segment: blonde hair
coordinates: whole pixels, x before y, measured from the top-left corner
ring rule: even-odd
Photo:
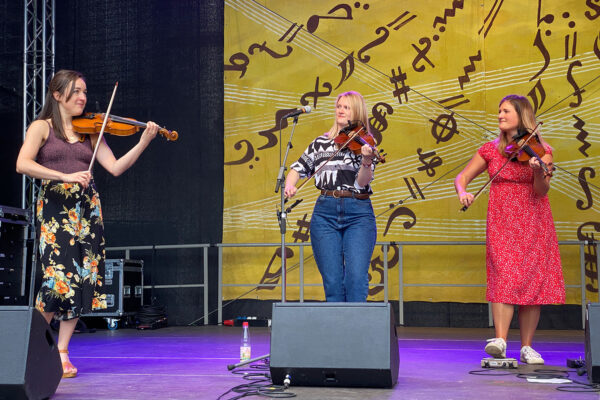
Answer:
[[[367,108],[364,99],[361,94],[355,91],[348,91],[338,95],[335,104],[337,108],[339,100],[343,97],[348,99],[354,121],[360,121],[367,130],[368,134],[371,134],[368,121]],[[334,123],[331,129],[329,130],[327,135],[330,140],[336,137],[341,129],[346,125],[340,126],[337,121],[337,117],[334,117]]]
[[[515,109],[519,118],[518,130],[526,130],[531,133],[533,131],[537,124],[532,105],[526,97],[514,94],[512,94],[504,97],[499,103],[499,107],[505,102],[509,102]],[[506,148],[512,138],[508,138],[505,131],[500,130],[498,137],[496,140],[498,150],[503,156],[507,157]],[[551,148],[542,138],[538,127],[536,133],[540,141],[546,148]]]

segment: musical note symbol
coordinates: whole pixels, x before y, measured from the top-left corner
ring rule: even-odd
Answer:
[[[542,0],[538,0],[537,19],[537,26],[539,27],[542,22],[544,22],[548,24],[551,24],[554,20],[554,16],[551,14],[547,14],[543,17],[541,17],[541,14]],[[551,34],[547,33],[547,37]]]
[[[319,91],[319,78],[317,75],[315,86],[315,90],[311,92],[307,92],[302,95],[300,102],[303,105],[308,105],[308,101],[305,99],[312,97],[313,99],[313,107],[316,108],[317,106],[317,102],[319,97],[325,97],[330,95],[332,91],[332,85],[328,82],[324,82],[323,85],[324,88],[328,90],[324,91]]]
[[[449,97],[449,98],[438,101],[445,106],[444,107],[444,108],[449,109],[451,109],[459,106],[466,103],[469,103],[470,101],[469,99],[465,99],[453,104],[447,105],[445,105],[445,103],[455,100],[463,99],[464,95],[463,94],[459,94],[459,95]]]
[[[415,225],[417,221],[416,216],[413,211],[406,207],[399,207],[394,210],[388,219],[385,230],[384,231],[383,236],[386,236],[388,232],[391,225],[396,218],[400,216],[406,216],[411,217],[412,221],[408,220],[403,223],[403,227],[407,230],[411,228]]]
[[[481,34],[482,31],[486,25],[486,22],[488,25],[486,29],[485,27],[484,38],[486,37],[494,22],[496,17],[502,6],[502,2],[498,3],[499,2],[494,2],[494,4],[485,18],[481,28],[479,29],[478,34]]]
[[[249,46],[248,50],[249,54],[254,55],[255,50],[258,50],[260,52],[265,52],[275,59],[287,57],[291,53],[293,49],[290,45],[286,45],[286,53],[277,53],[271,49],[266,46],[266,40],[261,44],[255,43]]]
[[[535,79],[545,71],[548,66],[550,62],[550,56],[548,51],[545,46],[541,37],[540,30],[538,29],[535,40],[534,41],[534,47],[537,47],[540,52],[543,55],[544,59],[544,64],[540,70],[532,77],[528,80],[531,81]]]
[[[342,71],[342,76],[338,84],[335,88],[336,89],[346,80],[353,74],[354,70],[354,54],[353,50],[347,57],[338,64]]]
[[[436,173],[434,168],[441,166],[443,162],[440,156],[436,156],[436,151],[432,151],[422,154],[422,147],[417,149],[418,158],[424,165],[417,168],[418,171],[421,171],[425,170],[426,174],[430,177],[434,177]],[[428,162],[424,159],[432,157]]]
[[[577,33],[576,30],[573,34],[573,38],[571,52],[569,55],[569,48],[570,36],[569,34],[565,35],[565,61],[569,58],[575,57],[576,53],[577,41]],[[576,25],[575,21],[572,20],[568,22],[568,28],[573,29]],[[561,15],[564,19],[568,19],[570,16],[570,12],[565,12]]]
[[[532,89],[528,94],[528,95],[532,100],[533,105],[534,109],[534,113],[537,113],[538,109],[542,106],[545,101],[546,95],[545,90],[541,81],[541,79],[539,79]],[[539,92],[540,96],[540,99],[538,100],[537,94],[535,93]]]
[[[398,30],[415,18],[417,17],[417,15],[413,15],[408,18],[407,20],[401,21],[404,17],[410,14],[410,11],[406,11],[403,13],[393,21],[387,24],[387,26],[391,28],[393,26],[394,26],[393,28],[394,30]],[[397,23],[399,23],[395,26],[394,25]]]
[[[584,207],[584,202],[578,199],[576,202],[576,207],[580,210],[587,210],[593,206],[593,199],[592,194],[588,185],[586,177],[586,172],[588,172],[591,179],[595,178],[595,170],[590,167],[582,167],[579,172],[579,178],[578,180],[585,194],[588,205]]]
[[[585,125],[585,121],[584,121],[574,114],[573,117],[578,121],[572,127],[576,128],[579,132],[576,137],[577,140],[583,143],[578,149],[585,157],[589,157],[586,151],[592,145],[587,141],[585,140],[589,134],[586,130],[582,129]]]
[[[242,139],[234,144],[235,150],[239,150],[242,148],[242,144],[246,144],[246,153],[241,159],[233,161],[224,162],[224,165],[238,165],[243,164],[251,160],[254,156],[254,150],[252,144],[248,140]],[[252,165],[250,165],[249,168],[252,169]],[[258,158],[255,160],[258,161]]]
[[[294,27],[297,27],[295,31],[291,37],[287,39],[286,43],[291,43],[294,39],[296,37],[297,33],[301,31],[301,30],[304,25],[298,25],[294,22],[289,29],[277,40],[279,41],[283,41],[287,36],[292,31]]]
[[[278,143],[278,138],[274,133],[281,129],[285,129],[288,125],[287,119],[283,119],[283,116],[290,112],[296,109],[281,109],[276,111],[274,119],[275,119],[275,125],[271,128],[267,130],[259,131],[259,134],[267,139],[267,143],[256,150],[263,150],[268,148],[273,147]]]
[[[412,198],[417,199],[418,199],[416,193],[414,192],[412,187],[410,183],[407,178],[403,178],[411,194]],[[412,182],[414,185],[416,190],[422,199],[426,199],[422,192],[414,177],[411,177]]]
[[[384,282],[384,263],[382,257],[378,255],[370,261],[370,270],[374,272],[379,274],[379,282],[375,282],[371,273],[369,271],[369,282],[373,284],[378,283],[380,284]],[[390,247],[394,252],[393,256],[389,259],[388,264],[388,271],[397,265],[398,265],[399,257],[398,245],[391,245]],[[370,286],[368,294],[371,296],[375,295],[384,290],[383,286]],[[383,253],[383,246],[380,247]]]
[[[474,61],[482,61],[481,50],[478,50],[477,54],[474,56],[469,56],[470,65],[464,67],[463,69],[465,74],[463,76],[459,76],[458,79],[460,85],[461,91],[463,88],[464,83],[466,83],[470,82],[469,72],[474,72],[476,70],[475,66]]]
[[[417,72],[421,72],[425,70],[425,66],[421,65],[417,66],[421,59],[428,63],[431,67],[435,68],[434,64],[430,61],[426,55],[429,50],[431,46],[431,41],[428,37],[424,37],[419,40],[419,44],[424,45],[424,49],[421,49],[413,43],[412,46],[417,52],[417,55],[413,61],[412,64],[413,69]]]
[[[269,262],[263,276],[260,281],[260,284],[278,284],[281,271],[281,265],[278,266],[277,270],[271,272],[271,269],[276,258],[281,258],[281,248],[277,248]],[[310,221],[307,221],[307,214],[304,214],[302,219],[297,220],[296,223],[299,227],[298,231],[293,231],[292,236],[294,239],[294,243],[299,242],[297,241],[306,242],[310,238],[309,231],[310,225]],[[285,247],[286,259],[293,257],[294,253],[293,249],[289,247]],[[259,286],[258,289],[274,290],[274,286]],[[305,234],[301,231],[305,229]]]
[[[334,7],[328,12],[328,16],[324,16],[312,15],[308,20],[306,25],[309,33],[314,33],[318,27],[320,19],[327,19],[352,20],[352,10],[350,6],[346,4],[339,4]],[[346,15],[338,16],[330,16],[334,13],[339,10],[344,10],[346,13]]]
[[[383,35],[372,41],[364,46],[359,50],[357,54],[358,58],[361,62],[368,63],[370,60],[370,56],[367,55],[363,56],[366,51],[379,45],[384,43],[387,39],[389,35],[388,29],[384,27],[378,27],[375,32],[377,34],[383,33]]]
[[[241,71],[239,78],[242,78],[246,72],[250,59],[243,53],[239,52],[232,55],[229,59],[230,65],[224,64],[224,71]]]
[[[299,226],[298,230],[297,230],[292,233],[292,236],[294,239],[295,244],[297,241],[304,242],[308,241],[310,237],[310,221],[306,221],[307,215],[308,214],[304,214],[303,218],[301,220],[297,220],[295,224]],[[306,230],[303,234],[302,230],[304,229]]]
[[[281,259],[281,248],[277,248],[274,252],[268,264],[262,277],[259,282],[259,287],[258,285],[257,290],[274,290],[276,286],[260,286],[264,284],[273,285],[278,283],[281,275],[281,263],[278,261],[276,269],[272,270],[274,261],[278,258]],[[294,256],[294,251],[289,247],[285,247],[285,254],[286,260]]]
[[[391,70],[392,76],[389,81],[395,85],[395,89],[393,92],[393,96],[398,98],[399,103],[402,104],[401,96],[404,95],[406,101],[408,101],[407,93],[410,91],[410,87],[404,83],[407,78],[407,75],[401,71],[401,67],[398,65],[398,75],[396,75],[394,69]],[[398,86],[398,81],[403,85],[400,89]]]
[[[580,225],[577,230],[577,238],[581,241],[589,241],[584,255],[585,263],[585,273],[586,277],[590,278],[592,282],[585,285],[588,292],[594,293],[598,293],[598,270],[596,250],[596,241],[593,232],[587,234],[582,231],[588,226],[592,226],[596,232],[600,232],[600,223],[598,222],[589,221]]]
[[[457,127],[457,123],[454,117],[453,118],[454,113],[452,112],[449,114],[440,114],[435,121],[429,118],[429,121],[433,123],[431,131],[432,136],[436,139],[436,144],[450,140],[454,135],[454,134],[458,133]],[[444,124],[441,123],[442,120],[446,120]],[[440,127],[442,131],[438,131],[438,127]]]
[[[381,133],[388,128],[388,123],[385,116],[388,114],[393,114],[393,108],[388,104],[384,102],[378,102],[373,106],[372,111],[372,116],[369,120],[369,124],[374,138],[376,143],[379,145],[382,143],[382,137]]]
[[[585,89],[580,89],[574,79],[572,75],[572,70],[574,66],[582,67],[582,63],[578,60],[575,60],[569,65],[567,73],[567,80],[575,90],[573,94],[575,96],[577,96],[577,103],[571,102],[569,104],[570,107],[575,108],[579,106],[582,102],[582,98],[581,93],[585,92]]]
[[[590,279],[591,283],[586,283],[586,291],[593,293],[598,293],[599,289],[597,284],[598,280],[598,268],[597,261],[596,246],[595,242],[591,241],[586,245],[586,251],[584,256],[585,262],[585,276]],[[592,237],[593,240],[593,234]]]
[[[590,0],[586,0],[586,5],[591,9],[595,11],[595,14],[593,14],[588,10],[586,10],[584,14],[587,19],[591,21],[592,21],[599,17],[600,15],[600,4],[594,5]]]

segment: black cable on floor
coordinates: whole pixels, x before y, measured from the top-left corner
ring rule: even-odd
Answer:
[[[568,379],[572,382],[567,385],[562,384],[554,389],[565,392],[580,393],[600,392],[600,384],[591,384],[584,382],[578,381],[570,377],[570,374],[577,371],[571,370],[541,369],[537,369],[530,373],[514,372],[503,369],[489,368],[491,369],[486,369],[469,371],[469,374],[476,375],[488,375],[492,376],[515,375],[515,377],[522,379],[532,378],[541,379]]]
[[[227,398],[227,400],[235,400],[251,396],[260,396],[272,398],[286,398],[297,397],[294,393],[287,391],[287,387],[272,384],[269,369],[269,360],[265,359],[259,364],[251,364],[248,368],[231,370],[233,374],[240,375],[246,380],[252,381],[250,383],[242,384],[234,387],[219,396],[217,400],[225,399],[228,394],[236,393],[236,396]]]
[[[469,374],[476,375],[486,375],[497,376],[512,375],[515,373],[499,368],[492,368],[488,369],[474,370],[468,372]]]

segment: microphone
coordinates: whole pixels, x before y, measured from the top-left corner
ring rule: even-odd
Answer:
[[[295,117],[301,114],[306,113],[310,113],[311,111],[311,107],[307,105],[308,106],[304,106],[283,116],[283,119],[286,119],[291,117]]]

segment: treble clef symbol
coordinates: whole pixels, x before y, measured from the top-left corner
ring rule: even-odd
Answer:
[[[436,139],[436,144],[450,140],[454,135],[454,134],[458,133],[457,127],[457,123],[454,117],[454,111],[449,114],[440,114],[435,121],[429,118],[429,121],[433,123],[431,131],[432,136]],[[445,123],[443,124],[440,122],[445,119]],[[438,132],[438,127],[441,127],[441,131]],[[446,133],[447,129],[449,131]]]

